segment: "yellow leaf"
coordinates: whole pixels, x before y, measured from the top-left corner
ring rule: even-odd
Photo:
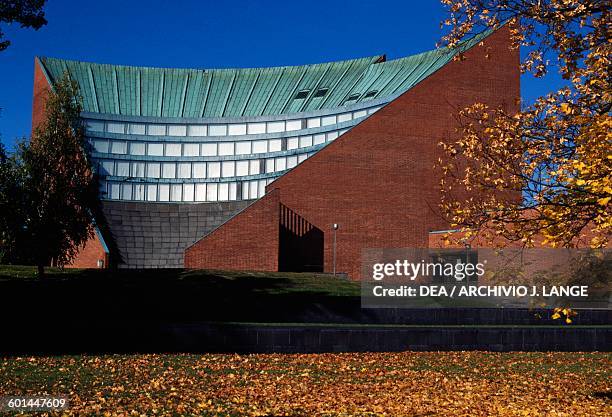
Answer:
[[[599,205],[606,206],[611,199],[611,197],[604,197],[606,198],[601,198],[597,201]]]
[[[566,114],[571,114],[572,111],[569,104],[567,103],[562,103],[560,106],[561,111]]]

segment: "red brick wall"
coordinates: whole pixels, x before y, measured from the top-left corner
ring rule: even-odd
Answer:
[[[34,69],[34,82],[33,95],[32,118],[32,131],[34,131],[44,119],[46,101],[50,88],[50,87],[38,60],[35,60]]]
[[[282,189],[282,202],[325,233],[325,271],[332,271],[332,225],[338,222],[337,241],[337,271],[348,273],[354,279],[359,278],[361,250],[365,248],[428,247],[429,231],[448,228],[446,223],[436,212],[439,201],[439,174],[432,169],[440,154],[439,141],[456,138],[456,109],[478,102],[504,106],[508,110],[516,112],[520,95],[519,82],[519,56],[517,50],[509,51],[509,30],[502,28],[484,41],[484,45],[474,47],[465,54],[465,60],[451,62],[303,163],[267,187]]]
[[[259,200],[249,206],[230,220],[190,247],[185,250],[185,268],[274,271],[278,270],[280,194],[279,190],[272,190]]]
[[[96,232],[92,238],[90,238],[80,250],[76,258],[70,264],[66,265],[66,268],[98,268],[98,260],[102,259],[104,262],[104,268],[109,268],[109,254],[105,252],[104,247]]]
[[[359,279],[362,249],[370,248],[428,247],[429,231],[449,228],[437,211],[439,200],[439,173],[433,169],[440,155],[439,141],[456,139],[456,110],[476,102],[503,107],[509,111],[518,111],[519,89],[519,51],[509,49],[509,31],[505,26],[487,38],[483,43],[466,52],[464,60],[453,61],[408,91],[309,159],[268,186],[267,190],[281,190],[281,202],[324,233],[324,270],[330,273],[333,268],[332,257],[333,224],[338,222],[336,258],[336,271],[348,273],[352,279]],[[254,244],[277,230],[278,219],[252,219],[244,212],[233,219],[233,223],[241,226],[222,229],[222,237],[205,238],[185,256],[189,267],[207,267],[216,259],[224,259],[214,263],[216,268],[243,269],[240,248],[247,247],[248,269],[272,270],[266,254],[272,248],[257,248]],[[206,262],[193,262],[196,253],[206,258]],[[227,262],[226,256],[234,257],[238,264]],[[264,222],[270,225],[271,230],[265,231]],[[263,210],[272,215],[277,215],[271,210]],[[251,239],[251,245],[244,239]]]

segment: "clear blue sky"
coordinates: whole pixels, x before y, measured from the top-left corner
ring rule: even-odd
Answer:
[[[116,64],[169,67],[214,68],[295,65],[346,59],[385,53],[389,59],[433,49],[442,34],[439,23],[444,17],[444,10],[437,0],[410,1],[406,0],[312,0],[308,2],[276,1],[140,0],[73,1],[65,0],[50,0],[45,8],[48,25],[38,31],[3,25],[3,30],[13,44],[0,55],[0,134],[2,141],[10,146],[20,137],[28,136],[30,131],[34,56],[44,56]],[[559,84],[558,77],[538,81],[524,76],[522,80],[522,97],[529,101]]]

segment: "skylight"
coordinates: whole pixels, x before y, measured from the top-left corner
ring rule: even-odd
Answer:
[[[360,94],[359,93],[355,93],[350,95],[349,96],[345,101],[345,103],[354,102],[358,100],[360,96]]]
[[[308,95],[310,91],[310,90],[306,89],[308,90],[302,90],[298,92],[294,98],[294,99],[298,100],[305,99]]]
[[[317,90],[314,95],[314,98],[322,97],[326,95],[329,90],[329,88],[321,88]]]

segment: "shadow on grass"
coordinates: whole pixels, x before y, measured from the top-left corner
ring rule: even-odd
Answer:
[[[333,327],[340,324],[391,325],[405,324],[429,326],[491,324],[550,325],[547,321],[533,318],[533,312],[467,308],[413,309],[361,309],[360,284],[322,274],[237,272],[170,269],[148,270],[49,270],[46,278],[38,279],[34,268],[0,266],[0,324],[5,336],[0,343],[0,354],[31,353],[138,352],[196,351],[203,346],[241,346],[245,340],[252,340],[251,329],[231,329],[237,323],[256,323],[260,327],[277,324],[328,324]],[[577,317],[587,324],[609,323],[609,311],[590,315],[582,313]],[[275,332],[263,329],[261,333],[273,348],[288,333],[282,329]],[[304,338],[318,338],[316,331],[305,329],[301,333]],[[390,330],[386,334],[393,339],[395,330]],[[444,330],[427,330],[438,333]]]
[[[359,284],[320,274],[299,274],[213,271],[195,271],[176,269],[142,270],[61,270],[50,269],[44,278],[38,280],[33,269],[28,267],[0,267],[0,319],[10,317],[15,318],[15,311],[22,311],[27,304],[27,315],[66,320],[74,320],[76,314],[81,319],[155,320],[208,321],[252,321],[299,322],[316,306],[360,308]]]

